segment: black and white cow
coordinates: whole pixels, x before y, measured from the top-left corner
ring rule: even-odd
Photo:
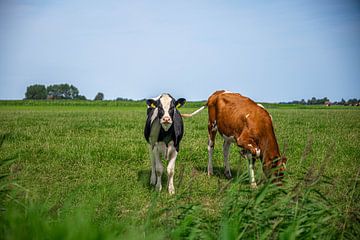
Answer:
[[[147,118],[145,126],[144,135],[146,140],[149,144],[150,155],[152,166],[150,182],[152,185],[156,185],[156,190],[161,191],[162,187],[161,178],[163,171],[163,167],[161,159],[161,155],[163,155],[165,159],[169,161],[167,168],[168,178],[168,188],[169,194],[174,194],[175,192],[173,181],[176,157],[179,151],[179,145],[183,135],[184,130],[182,117],[177,108],[181,107],[187,101],[183,98],[175,99],[169,94],[165,93],[154,99],[148,99],[146,102],[148,106],[147,113]]]

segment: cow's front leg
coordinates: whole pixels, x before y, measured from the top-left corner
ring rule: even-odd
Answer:
[[[251,188],[257,188],[257,185],[255,179],[254,164],[255,166],[255,159],[251,153],[247,153],[246,155],[247,161],[248,159],[249,175],[249,183],[250,181]]]
[[[163,171],[163,167],[162,162],[160,157],[162,149],[163,149],[161,145],[162,144],[157,143],[154,148],[153,150],[155,163],[156,179],[156,185],[155,187],[157,191],[161,191],[162,187],[161,179]]]
[[[261,156],[261,152],[259,147],[257,145],[253,138],[250,137],[249,131],[243,131],[239,137],[236,140],[238,146],[248,151],[254,156],[259,157]]]
[[[154,157],[154,153],[155,154],[153,150],[153,146],[149,144],[149,149],[151,164],[151,171],[150,184],[155,186],[156,184],[156,161]]]
[[[168,154],[169,162],[167,167],[168,179],[168,190],[170,195],[175,194],[175,190],[173,180],[175,168],[175,164],[178,152],[177,151],[173,144],[173,142],[171,142],[168,147]]]

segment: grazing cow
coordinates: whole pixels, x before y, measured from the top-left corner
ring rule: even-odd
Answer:
[[[170,95],[165,93],[154,99],[148,99],[146,102],[148,106],[147,113],[147,118],[144,133],[145,138],[149,145],[150,156],[152,164],[150,183],[155,186],[158,191],[162,190],[161,178],[163,171],[163,167],[161,159],[161,153],[169,162],[167,167],[168,179],[168,190],[170,194],[174,194],[175,192],[173,181],[176,157],[177,157],[179,150],[179,145],[183,135],[183,121],[181,115],[177,109],[183,105],[186,101],[183,97],[176,100]]]
[[[250,183],[252,187],[256,187],[254,168],[255,159],[258,157],[262,159],[264,172],[268,178],[273,171],[275,177],[274,181],[280,184],[285,168],[286,160],[286,156],[281,156],[273,128],[271,115],[265,109],[262,105],[256,103],[250,99],[239,94],[222,90],[214,92],[209,98],[207,102],[203,107],[191,114],[183,114],[183,117],[190,117],[196,114],[208,106],[208,132],[209,136],[208,147],[208,175],[213,175],[213,169],[212,160],[216,134],[218,130],[224,140],[223,149],[225,174],[227,178],[231,178],[231,173],[229,163],[229,152],[231,143],[235,143],[242,149],[241,153],[249,160],[249,167]]]

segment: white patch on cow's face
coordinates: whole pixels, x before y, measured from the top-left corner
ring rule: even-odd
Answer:
[[[164,113],[164,114],[160,120],[161,125],[164,130],[167,131],[169,130],[172,125],[173,121],[169,113],[171,105],[172,100],[173,100],[169,95],[165,94],[161,96],[160,100]]]

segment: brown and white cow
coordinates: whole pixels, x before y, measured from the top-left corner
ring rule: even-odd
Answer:
[[[213,175],[213,167],[212,160],[216,133],[219,132],[224,140],[223,149],[225,174],[227,178],[231,178],[231,174],[229,162],[230,143],[235,143],[244,150],[240,152],[249,160],[249,167],[250,183],[252,187],[256,187],[254,168],[254,163],[256,158],[261,158],[263,165],[263,169],[268,178],[273,173],[275,177],[275,182],[280,182],[283,176],[287,157],[281,156],[275,135],[272,123],[272,118],[262,105],[256,103],[250,99],[237,93],[222,90],[214,92],[209,98],[207,102],[203,107],[191,114],[183,114],[183,117],[190,117],[198,113],[202,110],[208,107],[208,132],[209,136],[208,147],[208,175]]]

